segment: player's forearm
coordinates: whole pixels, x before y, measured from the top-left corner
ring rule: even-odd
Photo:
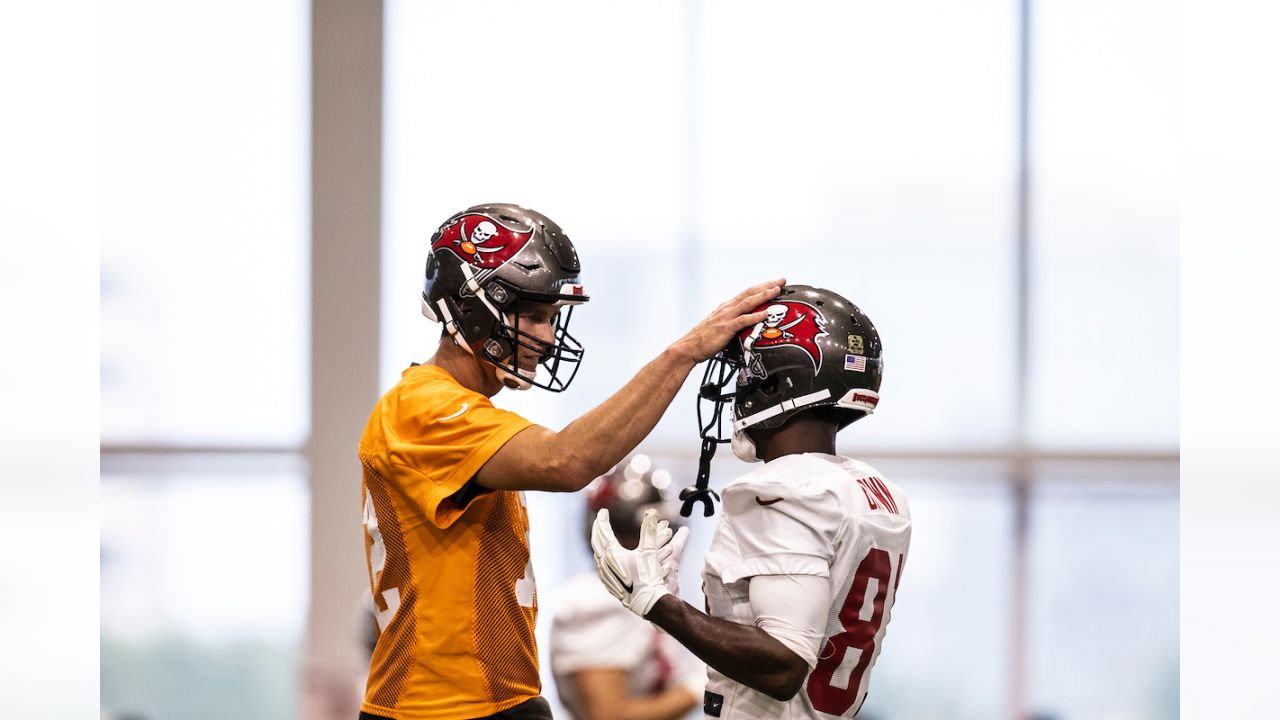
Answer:
[[[672,346],[642,368],[628,383],[598,406],[572,422],[557,434],[565,456],[571,459],[581,476],[590,479],[606,472],[621,460],[650,433],[662,416],[695,364],[691,355],[677,344]]]
[[[669,595],[660,599],[645,617],[671,635],[708,665],[731,679],[779,700],[788,700],[800,689],[807,668],[798,656],[767,633],[757,627],[744,625],[708,616],[673,595]]]

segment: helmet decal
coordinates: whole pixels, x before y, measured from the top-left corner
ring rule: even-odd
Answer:
[[[822,353],[817,344],[817,339],[826,335],[825,327],[826,319],[817,308],[804,302],[793,300],[777,300],[757,308],[757,312],[763,310],[767,312],[766,318],[755,327],[745,329],[738,335],[745,348],[750,339],[755,336],[750,348],[754,353],[770,349],[792,347],[805,352],[813,363],[815,373],[820,369]]]
[[[489,269],[498,267],[517,253],[533,236],[535,228],[508,228],[499,220],[484,214],[470,213],[455,218],[441,229],[438,237],[432,247],[432,251],[448,250],[464,261],[478,268]]]

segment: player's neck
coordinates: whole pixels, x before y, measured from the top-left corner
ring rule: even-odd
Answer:
[[[460,384],[469,389],[492,398],[504,385],[497,379],[492,365],[457,346],[450,337],[445,336],[441,338],[437,351],[426,363],[435,365],[445,370]]]
[[[835,447],[835,437],[838,429],[834,424],[817,419],[806,414],[793,419],[777,430],[762,437],[759,449],[759,456],[766,462],[791,454],[814,453],[836,454]]]

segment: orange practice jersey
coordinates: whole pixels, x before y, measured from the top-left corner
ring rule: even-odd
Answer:
[[[499,712],[541,693],[534,632],[537,603],[528,545],[528,518],[521,492],[489,491],[460,502],[457,494],[503,444],[532,423],[492,405],[488,397],[462,387],[442,368],[421,364],[405,371],[400,382],[379,401],[364,431],[359,451],[363,467],[363,507],[366,554],[380,634],[373,654],[363,711],[400,720],[475,718]]]

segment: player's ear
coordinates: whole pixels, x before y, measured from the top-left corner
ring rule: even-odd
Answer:
[[[777,375],[773,375],[768,377],[760,384],[759,389],[764,393],[768,395],[772,395],[778,392],[779,381]]]

